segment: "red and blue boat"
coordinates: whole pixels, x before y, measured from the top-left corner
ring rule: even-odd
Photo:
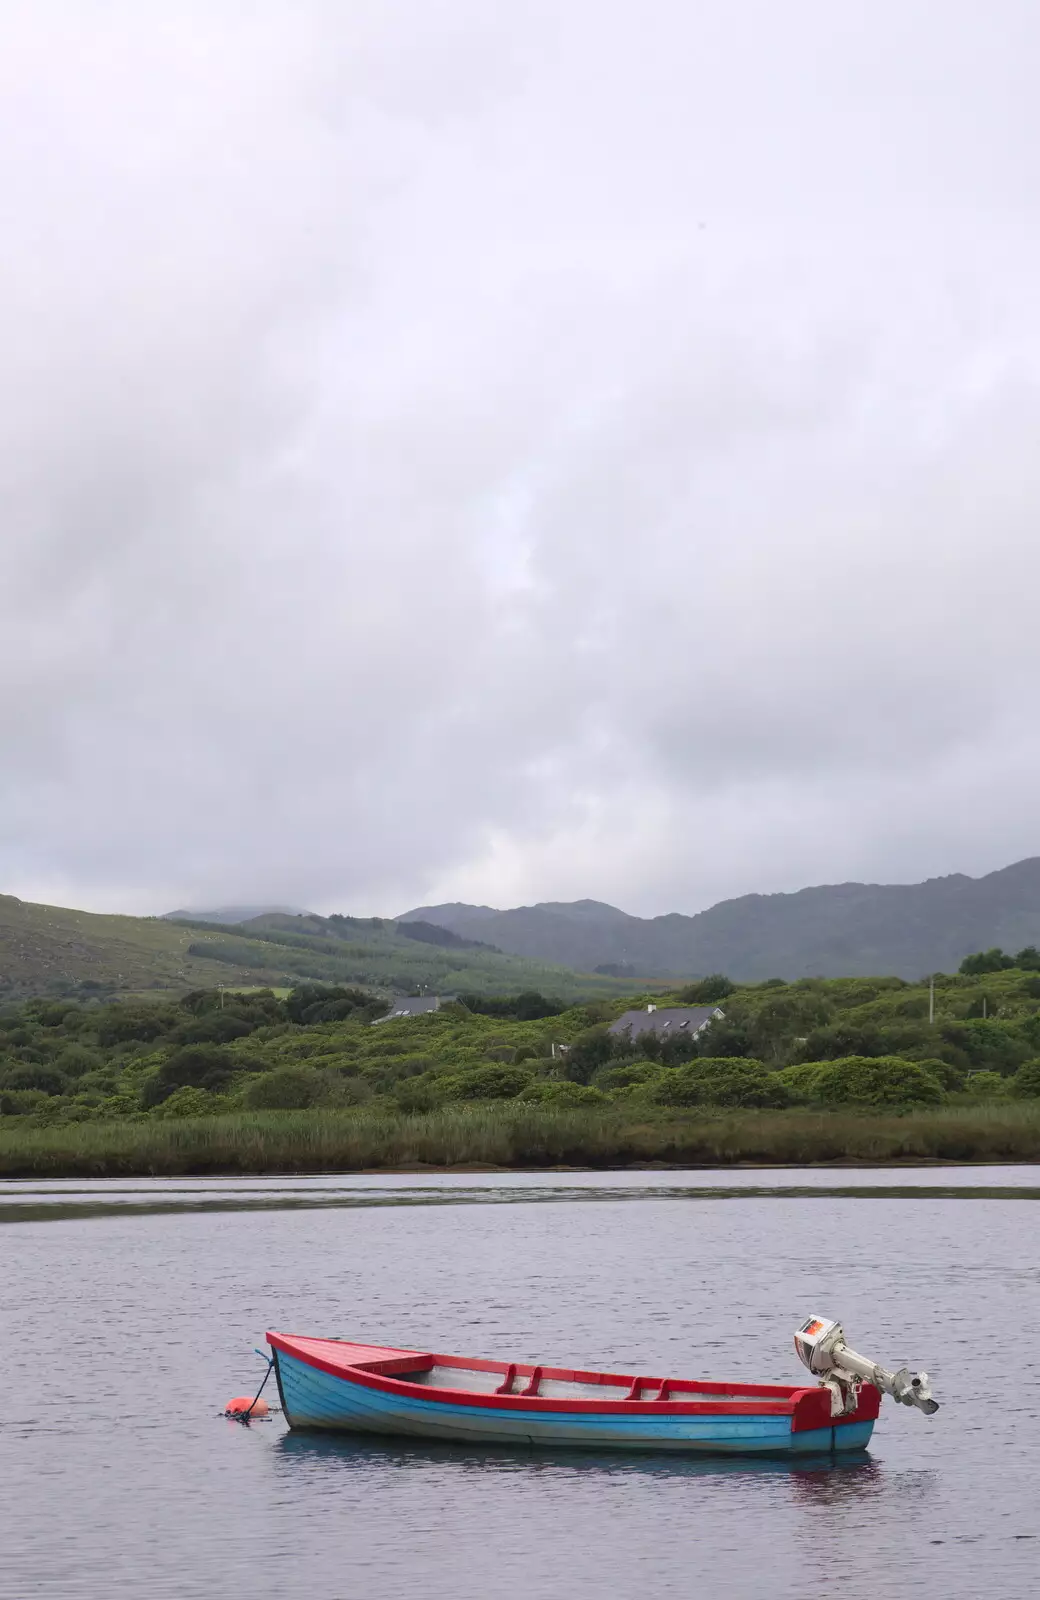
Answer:
[[[783,1385],[689,1380],[637,1373],[622,1374],[463,1357],[324,1338],[268,1332],[284,1415],[292,1428],[474,1444],[567,1447],[783,1456],[862,1450],[869,1442],[884,1390],[903,1402],[934,1410],[925,1374],[890,1373],[847,1350],[839,1325],[813,1317],[796,1336],[797,1353],[819,1380],[815,1384]]]

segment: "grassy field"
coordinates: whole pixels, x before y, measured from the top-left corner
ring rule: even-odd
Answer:
[[[478,1165],[513,1168],[638,1166],[656,1162],[685,1166],[835,1162],[1019,1162],[1040,1160],[1040,1101],[947,1107],[897,1114],[806,1110],[635,1114],[618,1109],[558,1110],[513,1104],[449,1107],[424,1115],[392,1115],[384,1111],[247,1113],[193,1120],[129,1121],[27,1127],[12,1117],[0,1124],[0,1176],[7,1178],[99,1177],[206,1174],[339,1172],[424,1165],[439,1167]]]

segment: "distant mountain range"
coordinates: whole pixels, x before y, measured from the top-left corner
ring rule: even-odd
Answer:
[[[0,1000],[35,993],[128,993],[226,983],[289,986],[302,981],[359,983],[383,991],[514,993],[530,988],[567,998],[628,993],[639,987],[723,972],[736,980],[894,974],[914,979],[933,971],[954,971],[966,954],[998,945],[1011,952],[1040,943],[1040,858],[1031,858],[975,880],[960,874],[911,885],[844,884],[726,900],[693,917],[675,913],[645,920],[598,901],[552,902],[506,910],[462,904],[419,907],[398,918],[323,917],[269,907],[235,906],[148,918],[101,915],[0,897]]]
[[[896,975],[914,979],[932,971],[954,971],[968,953],[998,945],[1010,951],[1040,942],[1040,857],[1033,857],[977,879],[958,874],[909,885],[845,884],[807,888],[794,893],[744,896],[724,901],[692,917],[674,913],[644,920],[598,901],[549,902],[506,910],[458,903],[415,908],[395,920],[438,925],[511,954],[619,977],[691,977],[717,971],[748,982],[773,977]]]
[[[181,909],[162,914],[162,920],[199,921],[227,924],[236,924],[271,915],[282,915],[295,916],[308,914],[299,908],[276,905],[265,905],[243,906],[239,905],[203,910]]]

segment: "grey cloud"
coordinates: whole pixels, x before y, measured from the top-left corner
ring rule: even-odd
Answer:
[[[0,85],[0,191],[7,197],[0,279],[0,675],[0,885],[22,895],[143,911],[186,902],[269,899],[366,911],[458,896],[500,902],[593,894],[647,913],[811,881],[987,869],[1035,849],[1040,755],[1035,726],[1038,467],[1037,150],[1030,70],[1040,39],[1036,9],[1012,0],[944,7],[887,0],[868,9],[666,0],[534,4],[502,17],[471,0],[372,5],[185,3],[160,25],[123,0],[100,9],[53,1],[10,6]]]

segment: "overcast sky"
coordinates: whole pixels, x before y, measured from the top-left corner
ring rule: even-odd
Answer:
[[[267,900],[385,915],[424,901],[605,898],[641,914],[698,909],[731,894],[854,878],[893,881],[991,869],[1040,850],[1040,129],[1037,0],[524,0],[240,0],[6,0],[0,11],[0,889],[26,898],[127,912]]]

